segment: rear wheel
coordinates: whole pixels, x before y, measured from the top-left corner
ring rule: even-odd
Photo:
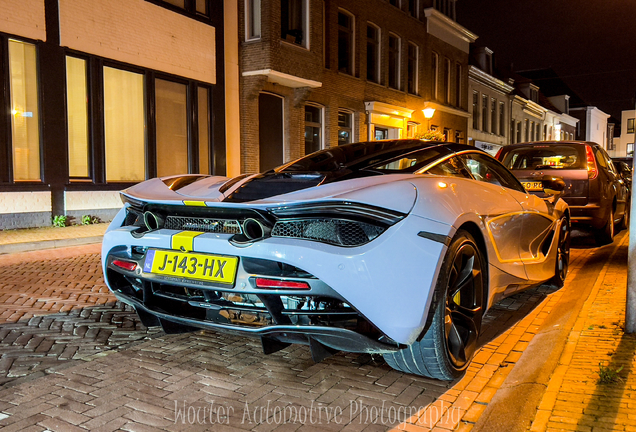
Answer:
[[[609,244],[613,242],[614,234],[614,211],[611,207],[608,218],[605,225],[600,229],[596,230],[594,233],[597,244],[602,245]]]
[[[450,245],[441,268],[436,287],[433,319],[430,327],[422,339],[397,352],[384,355],[386,362],[395,369],[405,372],[443,380],[452,380],[460,376],[468,366],[471,359],[477,348],[477,339],[480,332],[484,306],[483,299],[486,286],[485,261],[481,252],[471,234],[463,230],[459,230]]]
[[[555,274],[549,282],[551,284],[559,288],[563,287],[566,277],[568,273],[570,253],[570,235],[571,233],[570,222],[568,218],[564,217],[561,222],[558,235],[556,260],[555,267]]]

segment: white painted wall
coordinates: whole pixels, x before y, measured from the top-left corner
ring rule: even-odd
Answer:
[[[52,211],[51,202],[51,196],[50,192],[5,192],[0,194],[0,214],[27,213],[50,212]]]

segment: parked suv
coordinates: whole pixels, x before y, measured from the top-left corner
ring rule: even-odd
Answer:
[[[627,228],[629,211],[629,195],[624,181],[615,168],[610,157],[601,146],[593,142],[573,141],[543,141],[516,144],[503,147],[496,156],[522,183],[527,191],[541,197],[546,197],[542,187],[541,180],[545,175],[562,177],[566,186],[561,196],[570,206],[572,224],[591,228],[599,245],[613,242],[615,223],[620,222],[622,228]]]

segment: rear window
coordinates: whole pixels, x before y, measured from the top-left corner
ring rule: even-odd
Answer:
[[[530,146],[515,147],[503,155],[502,163],[510,170],[541,169],[586,169],[586,156],[584,146],[580,145],[534,145]]]

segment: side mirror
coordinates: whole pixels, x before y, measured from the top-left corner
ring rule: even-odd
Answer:
[[[564,180],[560,177],[550,176],[551,175],[546,175],[542,177],[541,182],[545,193],[549,195],[557,195],[561,193],[565,188],[565,184]]]

